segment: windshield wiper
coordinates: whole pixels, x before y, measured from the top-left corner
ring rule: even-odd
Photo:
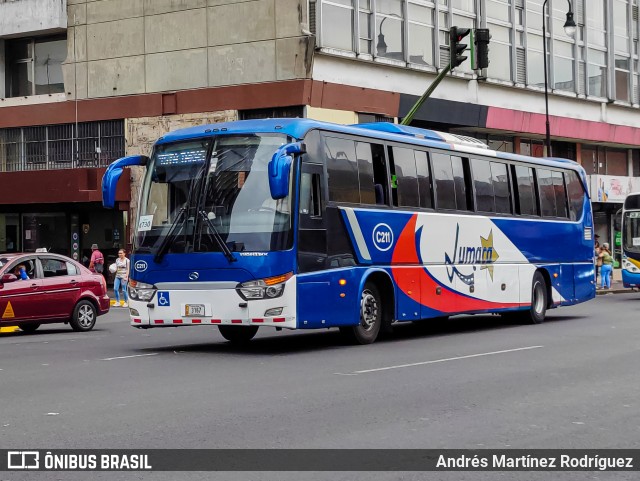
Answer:
[[[177,217],[164,238],[163,239],[154,257],[154,261],[157,263],[161,262],[168,248],[174,241],[177,236],[178,232],[178,227],[181,227],[186,219],[187,205],[186,203],[179,211]]]
[[[207,224],[211,232],[209,234],[216,242],[230,264],[231,263],[237,261],[236,257],[233,254],[218,232],[214,224],[213,224],[204,210],[200,210],[199,214],[203,222]]]

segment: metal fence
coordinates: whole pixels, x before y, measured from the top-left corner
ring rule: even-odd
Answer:
[[[86,122],[75,124],[67,124],[4,129],[0,129],[0,172],[32,170],[46,170],[85,167],[104,167],[125,154],[124,120],[108,120],[110,121]]]

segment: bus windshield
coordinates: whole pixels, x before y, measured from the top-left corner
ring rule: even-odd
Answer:
[[[289,141],[286,135],[253,134],[220,136],[207,139],[192,140],[157,146],[148,166],[144,183],[135,241],[136,250],[161,255],[165,253],[240,251],[268,251],[289,249],[292,243],[290,197],[274,200],[270,194],[267,171],[268,163],[278,148]]]
[[[624,250],[631,252],[640,253],[640,211],[631,211],[625,212],[623,221],[624,227],[624,231],[623,235],[624,241]]]

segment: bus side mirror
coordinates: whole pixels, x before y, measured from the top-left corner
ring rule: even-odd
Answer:
[[[115,205],[115,200],[117,184],[124,168],[128,166],[145,166],[149,160],[148,157],[139,155],[120,158],[108,166],[102,180],[102,203],[105,208],[113,208]]]
[[[297,142],[282,146],[273,156],[268,165],[268,175],[271,197],[274,199],[281,199],[285,197],[289,194],[289,181],[291,166],[293,159],[293,155],[305,152],[305,147],[303,143]]]

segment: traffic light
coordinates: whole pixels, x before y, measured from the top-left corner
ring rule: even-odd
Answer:
[[[452,69],[458,66],[467,59],[467,56],[462,55],[467,48],[467,44],[463,44],[459,43],[470,33],[470,28],[461,28],[454,26],[450,28],[450,64]]]
[[[489,44],[491,37],[489,29],[476,29],[475,32],[474,41],[476,48],[476,53],[477,63],[476,68],[481,69],[488,68],[489,64]]]

